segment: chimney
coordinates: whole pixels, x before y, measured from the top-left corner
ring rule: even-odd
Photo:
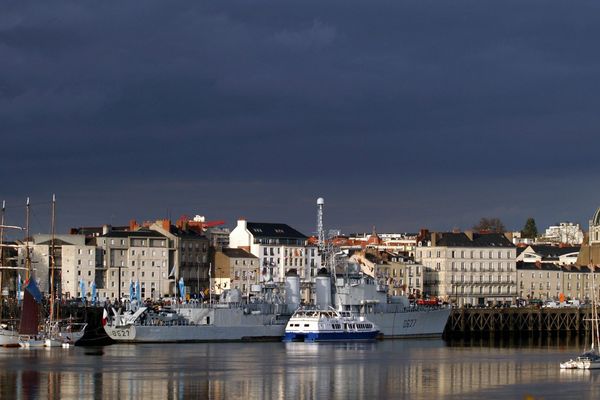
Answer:
[[[170,231],[170,227],[171,223],[169,219],[163,219],[162,222],[162,228],[168,232]]]
[[[437,242],[437,233],[433,232],[431,234],[431,246],[434,247],[436,246]]]
[[[468,237],[470,241],[473,241],[473,232],[472,230],[468,230],[464,232],[467,237]]]
[[[131,219],[129,222],[129,229],[130,231],[134,231],[136,230],[138,226],[136,221],[135,219]]]
[[[108,225],[106,224],[102,226],[102,234],[104,235],[109,233],[112,229],[111,225]]]
[[[237,221],[237,226],[241,228],[242,229],[246,230],[247,228],[247,222],[245,218],[244,217],[240,217]]]

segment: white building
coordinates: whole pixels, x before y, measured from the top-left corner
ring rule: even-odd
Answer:
[[[29,248],[29,255],[31,262],[31,273],[36,279],[42,292],[46,294],[50,293],[50,281],[52,273],[50,258],[54,245],[54,274],[55,290],[57,295],[61,294],[67,297],[80,297],[80,280],[84,281],[87,293],[89,297],[91,284],[95,281],[96,255],[96,247],[92,244],[86,244],[86,239],[84,235],[56,235],[53,242],[51,235],[46,234],[33,235],[32,240],[19,246],[18,255],[18,264],[22,269],[20,273],[24,281],[26,274],[25,270],[27,254],[27,248]]]
[[[516,248],[505,235],[496,233],[483,234],[466,231],[458,233],[432,233],[422,241],[416,252],[416,261],[424,265],[426,269],[426,283],[425,292],[439,297],[447,301],[460,305],[468,304],[475,305],[496,302],[500,303],[513,302],[517,295]]]
[[[517,251],[518,255],[516,260],[517,262],[521,261],[525,263],[544,263],[555,264],[560,266],[567,265],[572,265],[576,263],[580,251],[580,247],[563,247],[547,245],[532,245]]]
[[[228,245],[232,248],[241,248],[258,257],[262,275],[278,282],[283,282],[287,271],[295,268],[302,281],[311,281],[320,266],[320,259],[316,246],[309,246],[305,235],[285,224],[248,222],[244,220],[238,220],[236,228],[231,232]]]
[[[584,234],[579,224],[575,224],[570,222],[562,222],[558,224],[560,225],[551,226],[545,230],[545,233],[542,240],[555,243],[562,243],[572,245],[578,245],[582,244],[584,238]]]

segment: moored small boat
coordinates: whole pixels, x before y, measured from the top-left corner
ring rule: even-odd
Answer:
[[[17,331],[9,328],[5,323],[0,326],[0,346],[5,347],[19,347],[19,335]]]

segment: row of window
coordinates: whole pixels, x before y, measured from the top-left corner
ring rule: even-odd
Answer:
[[[243,280],[250,279],[250,280],[254,280],[256,276],[256,272],[252,271],[248,273],[247,271],[241,271],[241,274],[239,270],[235,270],[234,273],[234,279],[239,280],[241,275],[241,279]]]
[[[305,250],[301,248],[296,249],[292,249],[284,248],[284,256],[286,257],[290,256],[291,257],[303,257],[305,254]],[[263,247],[263,256],[269,256],[280,255],[281,253],[280,248],[268,247]],[[311,247],[310,252],[311,257],[315,257],[315,249]]]
[[[303,259],[301,258],[284,258],[284,266],[289,267],[302,267],[303,265]],[[265,258],[264,257],[262,266],[271,266],[280,265],[280,259],[271,257],[269,258]],[[315,266],[314,260],[311,260],[311,266]]]
[[[147,271],[140,271],[140,275],[141,277],[145,277],[146,276],[145,273]],[[125,277],[126,272],[125,271],[121,271],[121,277]],[[111,271],[111,277],[115,278],[115,271]],[[135,277],[135,271],[131,271],[131,277]],[[153,279],[155,276],[155,272],[153,272],[149,273],[152,275],[150,275]],[[159,274],[156,275],[160,276]]]
[[[566,279],[570,280],[572,279],[572,275],[575,275],[577,281],[578,280],[582,280],[582,276],[583,274],[583,279],[588,280],[590,279],[590,274],[588,273],[577,273],[573,274],[571,273],[567,273],[566,275]],[[545,276],[546,274],[546,279],[550,279],[551,277],[551,273],[546,271]],[[540,279],[544,279],[543,278],[544,273],[541,272],[537,273],[537,274]],[[560,280],[561,276],[560,277],[561,272],[557,272],[556,275],[556,279]],[[534,279],[536,278],[536,272],[532,272],[531,274],[531,278]],[[520,275],[521,278],[524,278],[524,272],[521,272]],[[565,276],[562,277],[565,278]]]
[[[81,276],[82,275],[82,271],[80,270],[78,270],[77,273],[78,276]],[[92,276],[92,271],[87,271],[87,275],[90,276]],[[66,270],[66,274],[68,274],[71,272],[68,270]]]
[[[129,287],[130,283],[130,282],[121,281],[121,288],[128,287]],[[143,290],[146,286],[146,282],[142,281],[140,282],[140,286],[142,290],[142,294],[143,294]],[[151,282],[151,288],[155,288],[156,284],[155,282]],[[114,288],[116,285],[115,286],[115,281],[111,281],[111,285],[110,286]]]
[[[132,238],[131,241],[131,247],[145,247],[147,243],[152,247],[165,247],[165,241],[158,239],[153,239],[148,242],[146,239],[142,239]],[[126,245],[126,239],[115,240],[117,239],[110,239],[110,245],[114,245],[117,243],[124,246]],[[101,244],[106,245],[106,240],[103,240]]]
[[[301,239],[271,238],[255,238],[254,241],[255,244],[270,245],[278,245],[299,246],[305,246],[307,241]]]
[[[477,259],[475,258],[484,259],[491,259],[496,258],[498,259],[505,258],[509,259],[515,257],[514,252],[510,250],[505,252],[501,251],[491,251],[493,250],[485,251],[482,250],[478,251],[473,250],[469,251],[461,250],[462,251],[451,250],[449,253],[449,258],[456,259],[456,258],[465,259]],[[436,250],[435,252],[430,250],[426,251],[418,251],[418,257],[421,258],[425,253],[427,258],[431,258],[434,253],[436,258],[440,258],[445,257],[445,253],[440,250]]]
[[[467,281],[466,279],[465,281],[465,275],[460,275],[460,281],[458,280],[458,276],[452,275],[451,278],[451,283],[456,283],[460,282],[463,283]],[[477,281],[472,274],[468,276],[468,280],[471,284],[472,283]],[[492,275],[487,275],[487,282],[494,282],[494,276]],[[502,277],[503,276],[499,274],[498,273],[496,282],[500,283],[503,281]],[[479,283],[483,283],[485,279],[483,275],[479,275]],[[506,275],[505,278],[505,282],[507,283],[511,281],[511,279],[510,275]]]
[[[505,268],[508,273],[513,270],[510,263],[506,263],[506,266],[503,262],[499,262],[496,266],[496,263],[492,262],[488,264],[483,262],[477,263],[471,263],[467,266],[465,262],[460,262],[460,264],[451,261],[451,270],[453,271],[460,270],[464,271],[468,270],[474,272],[480,271],[482,272],[489,271],[494,272],[497,266],[499,272],[503,272]],[[438,265],[439,268],[439,262]]]
[[[162,265],[163,267],[166,266],[166,261],[163,260],[162,263],[158,261],[150,261],[150,262],[149,266],[154,267],[158,267]],[[146,261],[144,260],[145,261],[141,261],[139,266],[144,267],[146,266]],[[131,261],[131,266],[134,267],[136,266],[136,261],[134,260]]]
[[[181,247],[184,251],[186,248],[191,250],[192,248],[200,249],[200,243],[196,242],[186,242],[188,243],[183,242]],[[207,250],[207,245],[208,244],[204,243],[202,245],[202,251],[206,252]],[[187,247],[186,245],[187,243]]]
[[[466,291],[465,291],[465,287],[461,286],[462,287],[452,287],[452,293],[455,294],[466,294],[464,293],[471,294],[484,294],[484,287],[480,286],[476,288],[472,287],[468,287]],[[508,295],[512,294],[510,286],[496,286],[498,287],[489,286],[487,289],[487,294],[504,294]]]
[[[248,265],[246,264],[253,266],[255,265],[255,260],[249,260],[249,262],[246,261],[248,260],[243,259],[241,265]],[[240,265],[239,261],[241,260],[236,259],[234,263],[236,265]]]

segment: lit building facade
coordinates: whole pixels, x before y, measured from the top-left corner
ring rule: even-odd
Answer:
[[[433,296],[437,296],[446,301],[461,305],[469,304],[473,305],[493,303],[513,303],[517,296],[516,248],[505,235],[497,233],[476,233],[468,232],[436,233],[431,233],[421,241],[416,251],[416,261],[421,263],[426,269],[426,283],[425,292]]]

